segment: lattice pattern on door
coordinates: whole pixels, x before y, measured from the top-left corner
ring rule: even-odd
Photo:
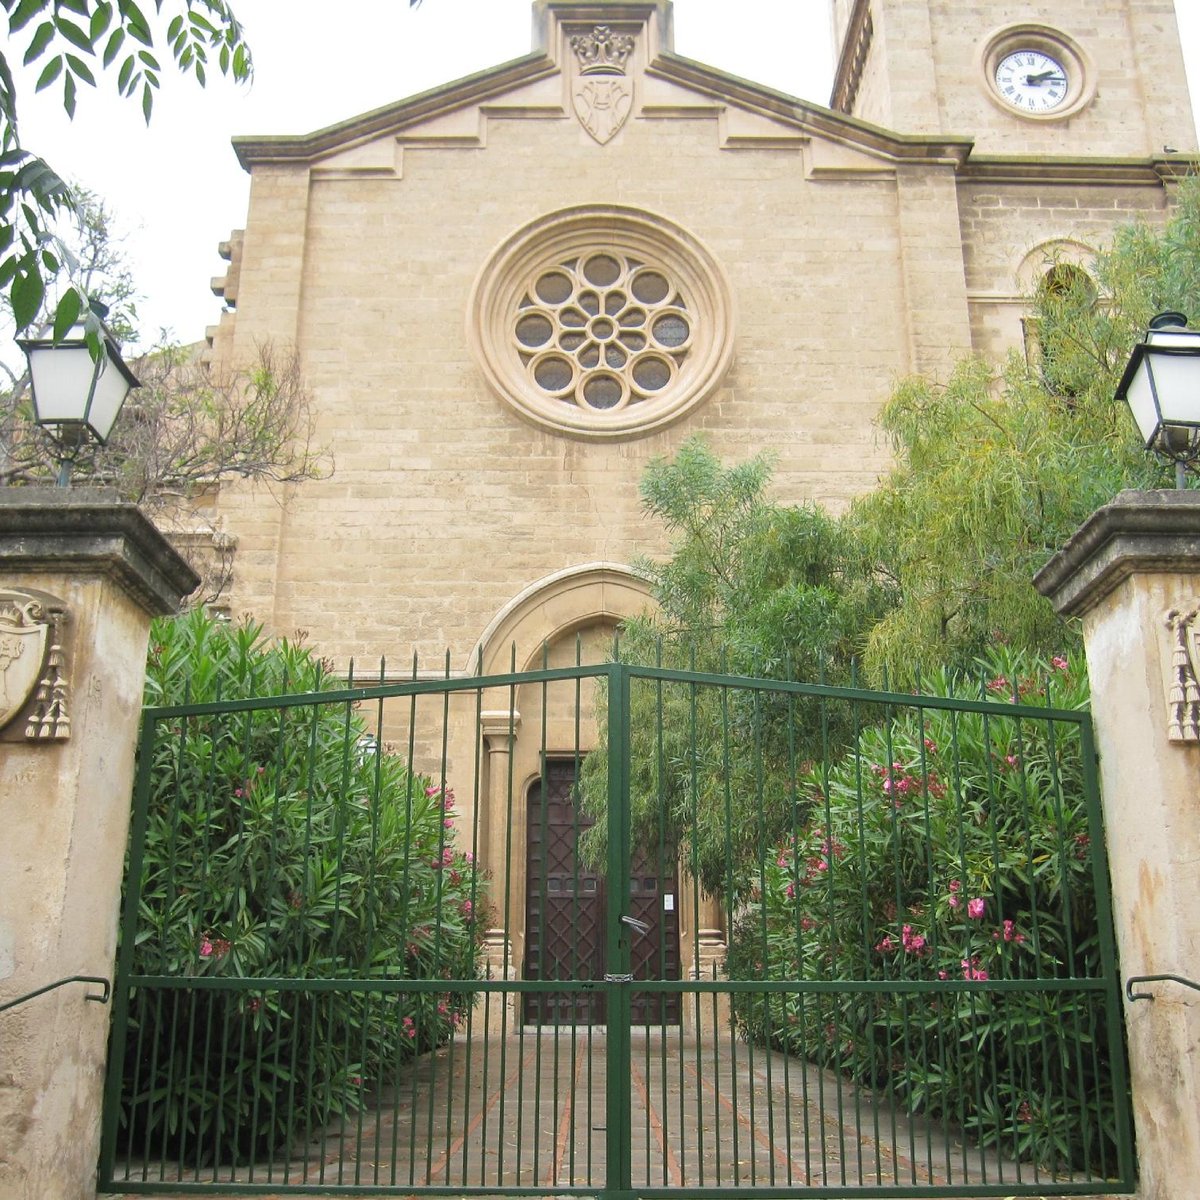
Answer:
[[[542,778],[528,792],[528,849],[526,887],[526,947],[524,979],[602,979],[605,972],[605,885],[603,877],[585,862],[580,848],[584,833],[595,822],[574,805],[575,760],[549,760]],[[633,938],[631,968],[635,979],[679,979],[679,937],[676,871],[673,851],[639,846],[632,855],[629,914],[650,927],[647,933]],[[527,993],[523,1015],[527,1023],[596,1024],[605,1022],[604,997],[599,993]],[[631,1000],[633,1024],[678,1024],[679,995],[633,993]]]

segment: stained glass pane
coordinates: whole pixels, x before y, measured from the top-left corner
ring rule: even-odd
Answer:
[[[541,314],[530,314],[521,318],[516,324],[516,334],[519,342],[524,346],[533,348],[542,346],[551,340],[553,332],[553,326],[549,319]]]
[[[619,291],[614,291],[607,294],[604,301],[604,312],[610,316],[616,316],[625,306],[627,302],[626,298],[623,292]]]
[[[579,354],[578,358],[581,365],[585,368],[592,368],[598,365],[600,360],[600,353],[599,348],[596,344],[592,343],[584,348]]]
[[[583,271],[584,277],[595,286],[607,286],[615,282],[620,275],[621,267],[617,260],[610,255],[598,254],[589,259],[585,265]]]
[[[617,344],[609,344],[605,350],[605,361],[608,366],[615,368],[619,368],[623,367],[626,361],[626,354]]]
[[[647,304],[657,304],[666,299],[670,290],[670,285],[666,277],[657,271],[647,270],[638,274],[632,284],[631,289],[634,296],[641,302]]]
[[[635,363],[632,372],[634,381],[639,388],[648,392],[655,392],[665,387],[670,380],[671,374],[669,364],[663,359],[656,356],[648,356],[640,359]]]
[[[682,345],[688,338],[690,331],[687,323],[679,314],[667,314],[654,321],[652,328],[653,335],[660,345],[671,348]]]
[[[586,336],[582,333],[563,333],[559,339],[559,347],[568,352],[573,352],[579,348],[586,340]]]
[[[579,298],[579,304],[588,315],[595,316],[600,312],[600,303],[599,298],[595,293],[584,291]]]
[[[547,357],[539,362],[534,369],[534,377],[539,386],[549,392],[558,392],[569,386],[572,380],[573,374],[570,364],[564,359],[556,357]]]
[[[573,289],[571,280],[565,273],[558,271],[552,271],[544,274],[538,279],[535,288],[537,295],[544,303],[553,304],[561,304],[569,298]]]
[[[626,331],[619,334],[619,340],[628,350],[635,352],[644,348],[646,344],[646,336],[640,332]]]
[[[562,311],[559,315],[559,319],[564,326],[579,328],[586,326],[587,322],[587,316],[583,313],[576,309],[570,308]]]
[[[587,380],[584,385],[584,399],[591,408],[606,409],[614,407],[621,402],[622,389],[619,381],[611,376],[603,375],[597,375]]]

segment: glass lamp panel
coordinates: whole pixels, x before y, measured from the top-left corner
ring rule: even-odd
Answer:
[[[28,352],[37,422],[53,424],[82,421],[92,381],[94,365],[86,345],[49,344],[29,346]]]
[[[1152,374],[1163,424],[1200,426],[1200,332],[1187,330],[1167,329],[1150,331],[1147,338],[1146,361]],[[1157,353],[1160,347],[1184,352],[1169,354]]]
[[[101,363],[88,416],[88,423],[97,439],[102,443],[107,441],[120,410],[130,389],[130,382],[126,375],[107,354]]]
[[[1149,447],[1157,436],[1160,422],[1152,388],[1148,359],[1143,357],[1127,387],[1125,399],[1128,404],[1144,443]]]

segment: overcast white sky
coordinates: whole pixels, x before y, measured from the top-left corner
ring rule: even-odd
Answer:
[[[20,109],[22,141],[59,171],[105,197],[115,211],[144,301],[140,305],[144,345],[166,327],[178,340],[195,341],[219,318],[220,302],[209,290],[210,277],[224,273],[216,246],[245,221],[249,184],[229,145],[233,135],[305,133],[528,52],[531,45],[531,0],[427,0],[415,11],[403,0],[234,0],[256,58],[255,83],[245,90],[214,76],[205,91],[168,73],[148,131],[136,106],[116,100],[113,79],[101,79],[99,92],[82,95],[74,124],[64,119],[55,88],[35,97],[27,80]],[[804,98],[827,103],[832,72],[832,51],[826,0],[675,0],[675,44],[677,52]],[[1194,94],[1200,98],[1200,0],[1175,0]]]

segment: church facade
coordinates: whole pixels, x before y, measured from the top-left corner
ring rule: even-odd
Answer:
[[[488,675],[600,654],[620,621],[650,601],[630,562],[665,550],[664,534],[642,516],[637,486],[647,464],[698,432],[726,462],[773,450],[777,495],[838,508],[872,486],[889,461],[872,421],[898,376],[946,373],[962,354],[1001,355],[1023,343],[1023,297],[1056,261],[1082,264],[1122,221],[1160,218],[1196,144],[1172,0],[832,0],[838,64],[830,108],[799,100],[674,54],[668,0],[535,0],[533,51],[499,67],[301,137],[237,139],[234,146],[252,181],[247,225],[224,246],[229,271],[216,285],[227,307],[210,340],[214,370],[249,361],[262,342],[296,347],[334,472],[281,498],[252,488],[227,488],[218,499],[222,523],[237,542],[231,604],[282,635],[301,628],[337,666],[388,659],[388,680],[421,672]],[[470,812],[484,862],[498,879],[524,869],[500,844],[496,753],[519,795],[543,779],[545,743],[535,697],[496,698],[449,713],[444,746],[417,747],[466,794],[477,759],[485,764]],[[720,950],[716,910],[702,929],[680,929],[685,946]],[[520,962],[524,916],[511,910],[496,931]]]

